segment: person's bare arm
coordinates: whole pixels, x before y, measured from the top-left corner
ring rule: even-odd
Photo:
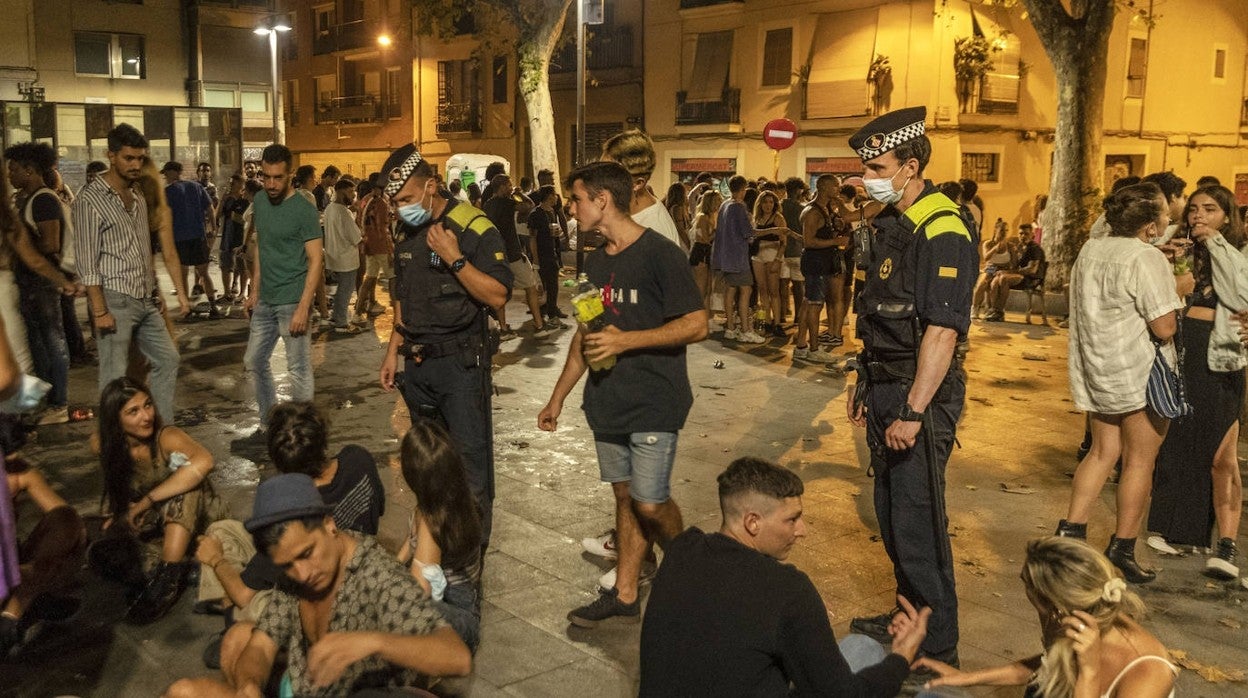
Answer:
[[[1169,312],[1161,316],[1152,320],[1148,321],[1148,326],[1151,332],[1155,337],[1163,342],[1171,340],[1177,332],[1177,321],[1175,312]]]
[[[823,220],[821,214],[813,208],[809,208],[801,215],[802,234],[804,245],[807,249],[820,249],[833,247],[837,244],[835,239],[819,239],[816,235],[822,224]]]
[[[564,366],[553,390],[549,401],[540,412],[538,418],[538,428],[547,431],[554,431],[565,400],[587,369],[587,364],[583,351],[584,331],[579,329],[570,342]]]
[[[501,309],[507,300],[507,289],[495,279],[477,267],[469,260],[461,271],[455,274],[457,280],[473,298],[495,310]],[[441,224],[435,223],[428,228],[427,237],[429,247],[441,257],[447,265],[461,258],[463,254],[454,233],[444,228]]]
[[[160,214],[160,222],[157,228],[157,234],[160,242],[162,258],[169,276],[172,280],[177,294],[181,315],[186,316],[191,311],[183,276],[180,272],[181,264],[174,241],[171,212],[165,207]]]
[[[379,374],[380,385],[385,392],[389,392],[395,389],[395,377],[398,372],[399,359],[398,352],[403,342],[402,336],[398,330],[402,325],[401,301],[395,300],[394,308],[395,325],[391,332]]]
[[[159,435],[161,450],[167,453],[179,452],[188,456],[189,462],[178,469],[138,501],[131,504],[128,517],[133,523],[146,511],[161,502],[199,487],[213,468],[213,459],[210,452],[179,428],[172,426],[163,430]]]
[[[318,237],[304,242],[304,249],[307,260],[307,271],[304,288],[298,305],[290,324],[290,333],[297,336],[303,334],[307,329],[312,304],[319,281],[323,274],[322,268],[323,262],[323,239]]]
[[[591,361],[598,361],[630,351],[655,347],[670,347],[686,345],[700,341],[708,335],[708,314],[706,310],[700,309],[676,318],[656,328],[645,330],[623,331],[612,325],[608,325],[601,331],[586,335],[583,339],[586,346],[586,357]]]
[[[210,568],[233,605],[239,608],[245,607],[255,596],[257,592],[246,585],[241,578],[241,570],[237,568],[225,556],[224,548],[220,540],[213,535],[198,536],[195,554],[196,561]]]
[[[23,373],[14,356],[12,349],[7,340],[3,318],[0,316],[0,400],[6,400],[17,392]]]
[[[39,471],[31,469],[23,473],[9,474],[11,494],[16,495],[20,492],[26,492],[42,512],[47,512],[58,507],[66,505],[66,501],[53,489]]]
[[[23,264],[58,287],[63,293],[72,294],[76,291],[76,286],[38,250],[25,225],[17,225],[13,237],[13,243],[14,249]],[[58,227],[60,223],[53,221]]]
[[[59,253],[62,248],[61,233],[62,235],[62,222],[58,219],[42,221],[36,224],[40,232],[40,237],[43,242],[44,252],[53,253]]]
[[[957,330],[931,324],[924,332],[920,345],[915,379],[907,396],[907,403],[916,412],[924,412],[927,408],[948,371],[957,344]],[[922,422],[898,420],[892,422],[887,428],[885,434],[886,445],[892,450],[902,450],[914,447]]]
[[[426,635],[412,635],[376,632],[336,632],[325,635],[311,647],[308,653],[308,677],[314,685],[325,686],[337,681],[348,666],[365,658],[375,656],[390,664],[401,666],[429,676],[465,676],[471,671],[472,659],[470,651],[455,631],[448,626],[444,626]]]

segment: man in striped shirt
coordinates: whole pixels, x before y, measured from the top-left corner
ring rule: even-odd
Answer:
[[[174,398],[179,356],[163,318],[161,301],[155,284],[151,230],[145,201],[137,183],[147,156],[148,142],[138,130],[127,124],[119,124],[107,134],[109,170],[81,189],[73,206],[74,229],[78,270],[87,290],[89,307],[97,332],[100,388],[126,373],[130,343],[134,340],[151,365],[150,387],[158,415],[168,423],[174,420]],[[180,267],[170,229],[162,228],[159,240],[167,269],[177,271]],[[179,273],[172,275],[183,316],[190,309]]]

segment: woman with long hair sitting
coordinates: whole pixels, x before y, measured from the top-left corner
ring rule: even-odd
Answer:
[[[1030,695],[1046,698],[1163,698],[1171,695],[1178,670],[1168,659],[1167,648],[1139,623],[1145,612],[1140,598],[1128,588],[1108,559],[1085,543],[1072,538],[1050,537],[1030,541],[1021,576],[1029,599],[1038,613],[1043,635],[1044,653],[1018,662],[975,671],[964,671],[930,658],[919,659],[915,668],[925,668],[940,675],[925,687],[993,685],[1010,686],[1030,684]]]
[[[128,612],[128,621],[139,624],[150,623],[167,613],[183,591],[188,570],[187,552],[194,535],[202,533],[210,522],[224,517],[225,509],[206,478],[213,468],[213,458],[207,450],[178,427],[164,425],[145,386],[126,376],[110,381],[103,390],[97,415],[99,419],[98,450],[109,517],[106,524],[111,538],[121,540],[162,538],[160,558]]]
[[[413,575],[431,596],[449,623],[474,653],[479,642],[480,610],[480,580],[483,550],[480,545],[481,520],[476,502],[469,489],[461,456],[455,449],[445,428],[435,420],[421,419],[406,433],[401,444],[401,464],[403,477],[415,496],[416,506],[410,521],[408,538],[399,552],[400,560],[409,565]]]

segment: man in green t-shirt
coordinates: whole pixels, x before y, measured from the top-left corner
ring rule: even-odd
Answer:
[[[254,224],[258,242],[252,270],[252,291],[244,307],[250,315],[250,333],[244,364],[254,374],[261,425],[266,422],[268,413],[276,399],[270,360],[278,338],[283,339],[291,385],[291,400],[311,401],[313,393],[313,373],[310,360],[309,315],[318,279],[322,273],[323,238],[315,206],[302,196],[295,196],[291,181],[292,153],[281,144],[271,144],[263,150],[261,162],[261,179],[267,196],[257,196],[254,201]]]

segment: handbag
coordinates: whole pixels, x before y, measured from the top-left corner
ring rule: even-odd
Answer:
[[[1161,350],[1161,343],[1154,340],[1155,356],[1150,370],[1146,393],[1146,404],[1161,416],[1171,420],[1192,414],[1193,408],[1186,399],[1182,375],[1183,353],[1179,339],[1182,334],[1176,334],[1177,364],[1177,371],[1169,366]]]

